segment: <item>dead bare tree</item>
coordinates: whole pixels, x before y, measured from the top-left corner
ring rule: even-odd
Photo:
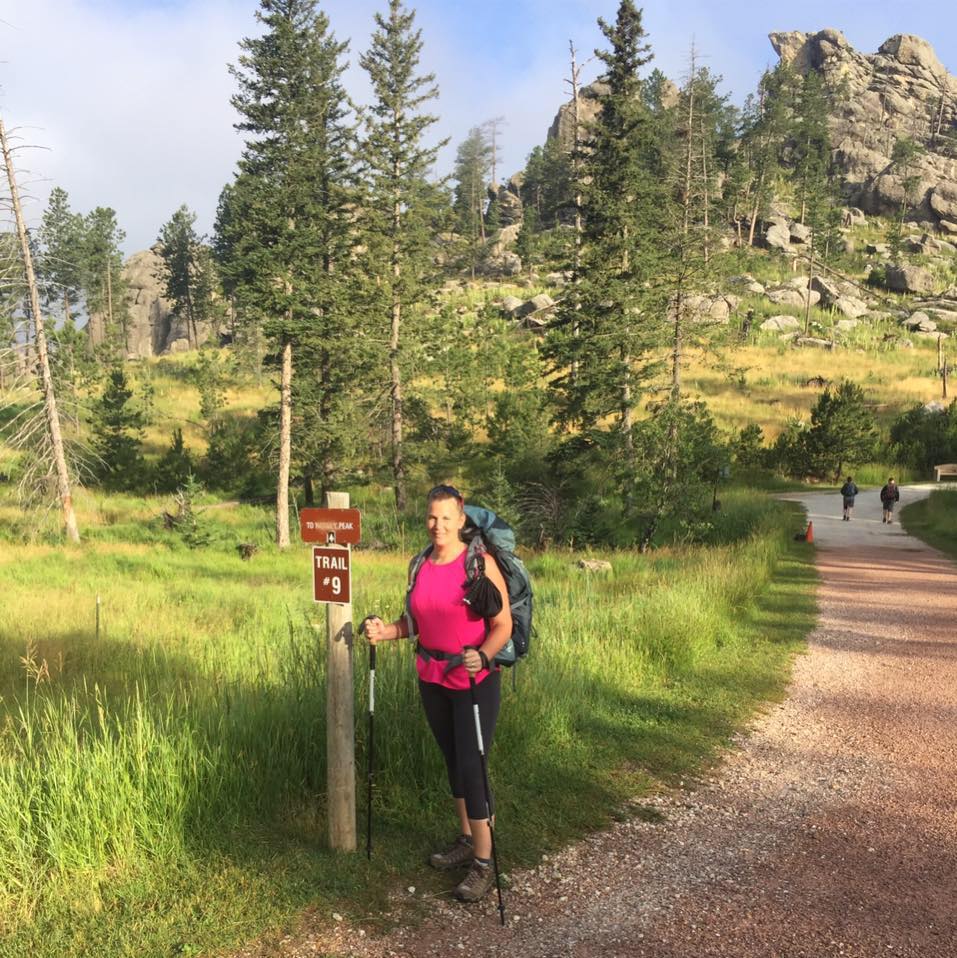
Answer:
[[[0,150],[3,158],[28,292],[28,301],[34,324],[36,349],[41,381],[50,449],[57,480],[57,489],[67,536],[72,542],[80,542],[80,537],[75,512],[73,507],[71,489],[47,348],[47,342],[28,237],[21,207],[14,166],[4,123],[0,117]]]
[[[490,152],[491,166],[491,180],[492,184],[497,185],[497,170],[500,150],[499,143],[499,133],[501,128],[506,122],[505,116],[498,116],[485,121],[482,125],[488,132],[491,154]]]

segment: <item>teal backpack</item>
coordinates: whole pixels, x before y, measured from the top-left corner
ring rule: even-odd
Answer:
[[[495,656],[494,663],[510,667],[528,654],[532,628],[533,591],[528,573],[522,561],[515,555],[516,539],[512,528],[492,511],[477,506],[465,505],[466,523],[461,536],[467,544],[466,561],[467,586],[474,586],[484,578],[484,554],[491,555],[500,569],[507,587],[512,616],[512,634],[506,646]],[[410,636],[417,635],[418,630],[411,612],[410,598],[419,570],[432,551],[431,545],[411,559],[405,607]]]

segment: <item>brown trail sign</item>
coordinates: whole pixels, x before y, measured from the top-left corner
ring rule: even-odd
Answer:
[[[361,535],[361,517],[358,509],[344,508],[303,508],[300,513],[300,527],[301,537],[304,542],[312,542],[335,543],[341,545],[355,545],[359,543]]]
[[[313,546],[313,572],[314,598],[316,602],[325,603],[348,604],[351,600],[351,552],[346,546]]]

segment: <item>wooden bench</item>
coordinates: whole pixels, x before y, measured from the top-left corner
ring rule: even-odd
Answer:
[[[942,476],[950,476],[957,477],[957,464],[942,464],[934,467],[936,481],[940,483]]]

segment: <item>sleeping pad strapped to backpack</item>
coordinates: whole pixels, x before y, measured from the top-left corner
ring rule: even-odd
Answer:
[[[470,505],[465,505],[466,523],[461,536],[467,544],[466,567],[468,592],[465,601],[471,605],[475,612],[486,618],[496,615],[502,606],[497,591],[484,574],[484,554],[491,555],[495,560],[506,583],[512,616],[512,633],[508,643],[495,657],[494,663],[508,667],[527,655],[532,627],[532,589],[528,573],[523,563],[515,554],[516,539],[511,527],[490,510]],[[409,582],[406,597],[406,614],[409,624],[409,636],[417,635],[418,629],[411,613],[410,598],[419,570],[432,551],[431,544],[412,559],[409,569]]]

